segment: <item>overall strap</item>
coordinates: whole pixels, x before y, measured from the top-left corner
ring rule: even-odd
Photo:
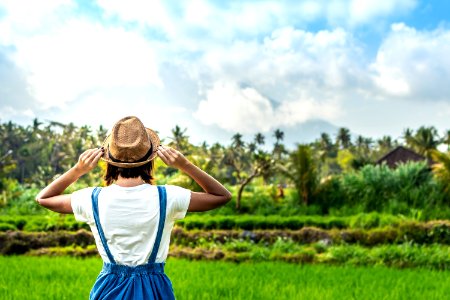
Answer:
[[[91,195],[92,200],[92,204],[93,214],[95,222],[98,232],[100,238],[104,249],[107,255],[109,260],[111,264],[116,264],[116,263],[110,251],[102,228],[100,223],[98,211],[98,196],[101,190],[101,188],[97,187],[93,189],[92,196]]]
[[[158,229],[157,234],[151,255],[150,255],[148,263],[155,263],[156,258],[159,248],[161,240],[165,222],[166,214],[166,205],[167,199],[166,190],[164,186],[157,186],[158,190],[159,198],[160,211]]]

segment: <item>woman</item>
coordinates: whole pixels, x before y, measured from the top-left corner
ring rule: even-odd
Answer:
[[[231,199],[231,194],[226,188],[212,177],[191,163],[178,151],[169,147],[160,145],[160,140],[154,131],[145,127],[137,117],[126,117],[117,122],[101,148],[88,150],[81,154],[76,165],[46,187],[37,195],[36,199],[40,205],[59,213],[73,213],[78,221],[86,222],[90,225],[100,254],[104,262],[103,268],[90,292],[90,299],[174,299],[173,289],[170,281],[164,273],[164,264],[168,254],[170,235],[175,220],[183,218],[187,211],[193,212],[211,210],[224,204]],[[158,156],[167,165],[185,172],[203,188],[204,192],[195,192],[176,186],[155,186],[150,184],[152,180],[153,160]],[[80,177],[93,169],[97,164],[100,158],[107,162],[107,170],[105,176],[107,188],[86,188],[71,194],[62,194],[65,189]]]

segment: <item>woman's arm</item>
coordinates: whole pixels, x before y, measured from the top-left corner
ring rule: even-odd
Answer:
[[[188,160],[178,151],[169,147],[160,145],[157,154],[167,165],[178,169],[184,172],[188,175],[202,187],[205,192],[203,193],[195,192],[191,192],[191,198],[188,210],[190,212],[211,210],[225,204],[231,199],[232,195],[224,186],[211,176],[193,164]]]
[[[71,203],[71,194],[61,195],[67,187],[79,179],[78,178],[87,173],[95,167],[103,153],[104,149],[89,149],[80,155],[79,159],[76,165],[52,182],[39,193],[36,197],[37,202],[44,207],[53,211],[61,213],[73,213]]]

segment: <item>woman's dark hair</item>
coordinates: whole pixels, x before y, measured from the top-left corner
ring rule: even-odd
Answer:
[[[119,175],[124,178],[134,178],[141,177],[144,182],[151,184],[153,184],[154,178],[153,174],[154,164],[153,160],[141,166],[133,168],[125,168],[114,166],[110,164],[107,164],[107,168],[104,177],[105,182],[108,186],[118,179]]]

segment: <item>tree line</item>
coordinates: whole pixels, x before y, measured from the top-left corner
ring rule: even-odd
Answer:
[[[450,154],[437,151],[439,144],[445,144],[450,150],[450,129],[440,135],[435,127],[421,127],[416,130],[406,128],[400,140],[387,136],[377,139],[361,136],[353,136],[348,128],[339,128],[334,137],[327,133],[323,133],[312,143],[298,144],[291,150],[283,143],[285,133],[277,128],[272,134],[274,141],[271,145],[266,145],[266,136],[261,133],[256,133],[251,141],[245,141],[240,133],[233,134],[228,145],[217,143],[209,145],[205,142],[200,145],[193,145],[189,140],[187,129],[176,126],[171,130],[171,137],[163,142],[178,149],[196,164],[226,184],[236,187],[236,210],[240,209],[244,190],[258,177],[264,183],[280,186],[280,194],[286,185],[293,186],[297,190],[299,203],[309,205],[313,200],[315,194],[331,177],[358,171],[369,165],[374,165],[378,159],[399,145],[403,145],[437,162],[434,167],[435,175],[445,181],[450,182]],[[62,173],[75,164],[80,154],[87,148],[97,147],[105,139],[107,131],[103,126],[93,129],[89,126],[77,126],[72,123],[65,124],[58,122],[34,119],[31,125],[25,126],[17,124],[11,121],[0,123],[0,192],[5,192],[14,182],[23,186],[44,186],[58,174]],[[194,189],[198,188],[194,182],[185,177],[176,170],[157,163],[160,176],[177,178],[180,183]],[[95,184],[95,180],[102,171],[100,167],[95,173],[81,179],[86,184]],[[445,188],[450,192],[447,184]]]

